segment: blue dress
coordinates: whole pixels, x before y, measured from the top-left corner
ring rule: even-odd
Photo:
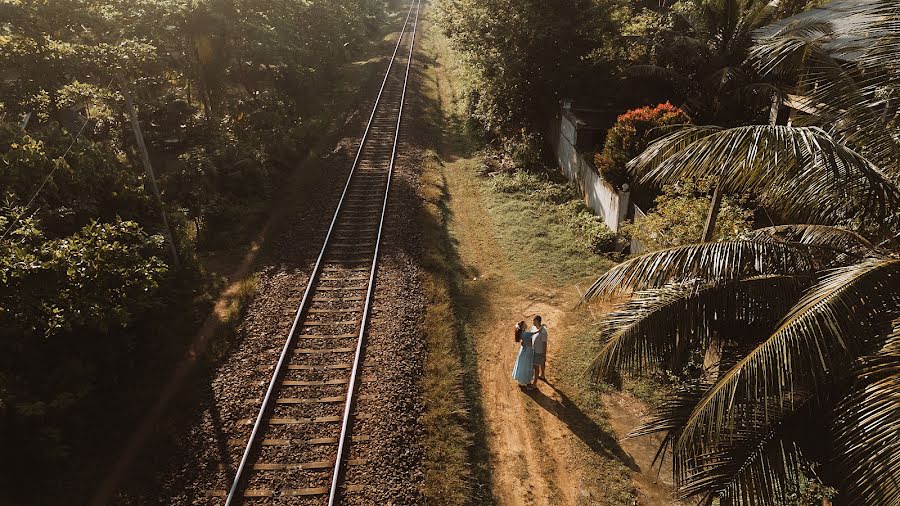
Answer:
[[[532,381],[534,372],[533,367],[533,360],[534,352],[532,338],[536,332],[522,332],[521,337],[521,341],[522,345],[516,360],[512,373],[512,378],[516,380],[522,386],[530,384]]]

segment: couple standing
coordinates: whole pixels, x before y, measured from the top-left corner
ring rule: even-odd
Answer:
[[[544,379],[544,372],[546,359],[547,339],[547,332],[540,315],[536,315],[533,320],[533,326],[526,332],[525,327],[525,321],[520,321],[515,328],[515,341],[521,345],[511,377],[516,380],[521,388],[527,390],[532,390],[536,387],[538,379]]]

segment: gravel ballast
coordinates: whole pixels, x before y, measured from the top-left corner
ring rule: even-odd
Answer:
[[[235,342],[200,393],[195,422],[178,436],[179,454],[168,457],[169,462],[159,475],[160,495],[153,500],[162,504],[223,504],[223,498],[208,495],[210,491],[227,490],[260,405],[310,275],[348,173],[364,124],[364,115],[357,115],[347,128],[358,136],[342,139],[335,150],[326,157],[326,177],[314,188],[303,188],[303,202],[285,218],[280,231],[272,237],[260,263],[258,289],[237,329]],[[346,504],[421,504],[423,500],[422,428],[418,422],[423,412],[420,381],[425,357],[425,344],[421,332],[425,300],[418,261],[420,233],[415,210],[419,208],[417,163],[420,157],[407,142],[402,142],[391,188],[362,374],[355,414],[364,415],[354,421],[353,434],[368,437],[349,446],[348,459],[364,463],[348,466],[346,483],[362,486],[360,490],[346,494]],[[310,498],[268,498],[254,502],[270,504],[324,504],[328,497]],[[306,417],[340,415],[343,404],[309,406]],[[308,426],[278,426],[284,438],[303,439]],[[327,450],[311,446],[306,461],[327,458]],[[267,461],[278,461],[279,448],[265,447],[260,451]],[[347,375],[343,370],[317,374],[315,380],[338,379]],[[293,386],[285,395],[301,398],[312,391]],[[315,390],[316,394],[341,395],[344,386]],[[291,379],[307,379],[301,371],[290,371]],[[297,482],[297,489],[310,485]],[[338,344],[350,347],[352,340]],[[406,114],[416,114],[408,108]]]

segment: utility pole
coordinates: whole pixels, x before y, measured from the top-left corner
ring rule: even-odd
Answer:
[[[131,125],[135,135],[138,147],[145,170],[145,189],[149,186],[157,201],[160,209],[165,237],[170,249],[173,264],[176,269],[180,267],[180,263],[178,254],[169,225],[166,212],[156,181],[155,176],[139,123],[135,106],[126,81],[121,73],[117,72],[116,77],[119,82],[126,104],[127,111],[130,117]]]

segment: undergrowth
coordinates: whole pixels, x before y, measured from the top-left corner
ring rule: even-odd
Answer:
[[[497,230],[508,254],[516,260],[511,263],[516,274],[526,278],[539,272],[540,277],[548,276],[558,283],[565,283],[604,273],[613,263],[603,253],[613,248],[616,236],[584,203],[568,184],[543,179],[535,174],[523,171],[510,173],[497,173],[479,178],[490,213],[495,220]]]
[[[469,504],[472,496],[474,479],[470,464],[469,453],[474,439],[468,428],[469,422],[463,382],[463,368],[458,337],[461,331],[454,309],[450,288],[456,275],[452,262],[455,255],[448,233],[444,199],[445,193],[440,164],[434,152],[428,154],[422,176],[422,197],[424,204],[424,252],[425,289],[427,300],[424,326],[428,352],[425,365],[424,386],[425,413],[422,422],[426,430],[425,447],[425,496],[429,504],[456,505]]]

